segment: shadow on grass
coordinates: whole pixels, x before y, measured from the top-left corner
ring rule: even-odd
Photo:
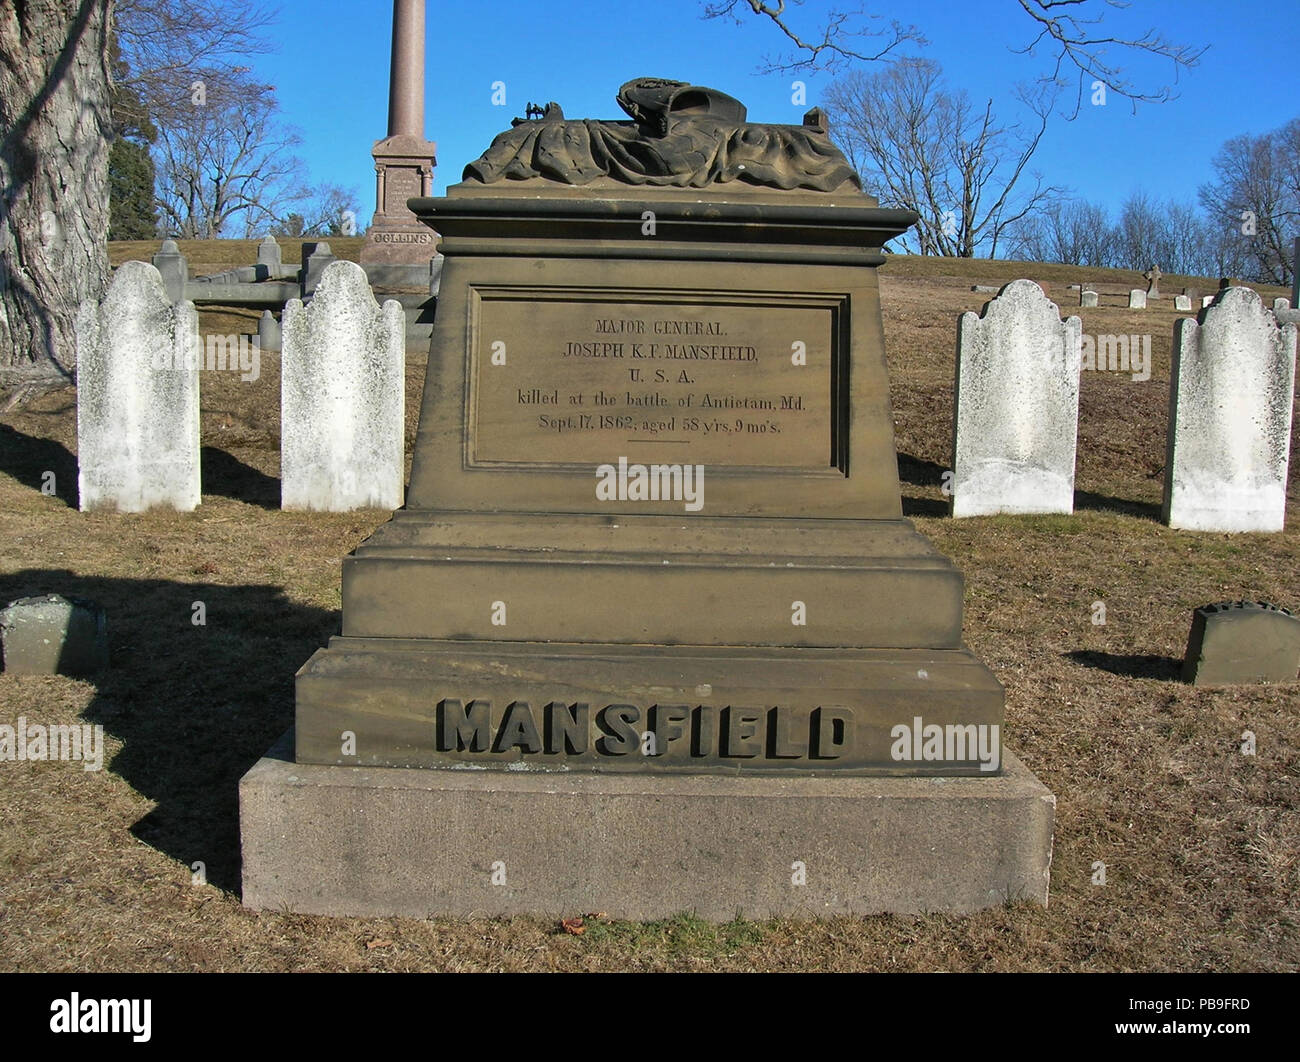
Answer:
[[[899,478],[901,482],[919,486],[941,486],[943,473],[949,470],[934,462],[917,458],[899,451],[897,458]]]
[[[897,455],[898,471],[900,483],[921,486],[941,487],[943,474],[948,470],[934,462],[920,459],[899,451]],[[913,516],[942,517],[950,515],[950,506],[946,501],[903,495],[902,500],[903,515],[907,517]]]
[[[47,481],[46,472],[54,472],[55,495],[72,508],[78,508],[78,469],[76,457],[65,446],[55,441],[25,434],[7,425],[0,424],[0,469],[33,490],[40,491]]]
[[[279,510],[281,498],[281,484],[279,478],[268,475],[225,452],[210,446],[204,446],[200,453],[202,490],[204,494],[221,496],[244,502],[269,510]]]
[[[901,500],[903,515],[907,517],[917,516],[932,517],[946,517],[950,515],[950,508],[949,503],[935,500],[903,495]]]
[[[48,480],[47,473],[54,473],[54,494],[74,510],[79,506],[77,457],[59,442],[23,433],[8,425],[0,424],[0,469],[31,489],[41,491]],[[202,489],[205,494],[221,496],[248,503],[269,510],[278,510],[280,506],[280,480],[244,463],[228,453],[206,445],[200,452]]]
[[[1063,654],[1078,663],[1125,677],[1174,681],[1179,681],[1183,660],[1164,656],[1145,654],[1116,654],[1085,650],[1076,650]]]
[[[1084,510],[1118,513],[1156,522],[1161,521],[1161,506],[1157,504],[1113,497],[1076,489],[1074,496],[1075,511]]]
[[[0,601],[49,592],[92,599],[107,610],[112,666],[96,678],[96,695],[84,714],[86,723],[99,723],[124,746],[106,767],[157,805],[131,828],[134,836],[185,865],[202,860],[210,883],[238,896],[240,883],[238,780],[293,723],[294,672],[339,629],[339,613],[289,601],[280,587],[269,585],[224,586],[153,579],[123,579],[79,576],[65,570],[33,569],[0,575]],[[206,609],[206,626],[193,625],[193,605],[202,600]]]
[[[1118,513],[1156,522],[1161,521],[1161,508],[1159,504],[1115,497],[1077,489],[1074,494],[1075,511],[1086,510]],[[932,461],[917,458],[900,451],[897,456],[900,483],[926,487],[941,487],[946,468]],[[947,501],[903,496],[904,515],[947,516],[951,512]]]

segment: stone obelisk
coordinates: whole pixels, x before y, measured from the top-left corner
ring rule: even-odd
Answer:
[[[434,255],[436,235],[419,222],[406,204],[409,198],[431,195],[436,145],[424,138],[425,48],[425,0],[394,0],[388,135],[374,145],[372,152],[377,176],[377,207],[360,256],[362,264],[426,264]]]

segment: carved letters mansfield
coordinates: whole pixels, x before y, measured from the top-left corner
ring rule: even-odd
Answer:
[[[820,707],[808,710],[727,705],[722,707],[682,704],[654,704],[647,711],[638,705],[550,702],[535,708],[526,701],[513,700],[502,710],[486,699],[443,699],[437,703],[437,749],[445,753],[504,755],[526,754],[590,760],[627,756],[710,761],[757,759],[815,762],[837,760],[853,751],[853,712],[845,707]]]

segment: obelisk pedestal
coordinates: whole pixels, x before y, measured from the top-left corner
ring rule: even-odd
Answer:
[[[372,151],[377,177],[376,195],[377,207],[359,257],[362,265],[400,265],[427,264],[434,255],[436,235],[407,208],[407,199],[431,195],[437,145],[424,139],[425,0],[394,0],[394,14],[388,136],[375,143]]]

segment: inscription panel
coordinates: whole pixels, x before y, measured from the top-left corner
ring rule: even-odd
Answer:
[[[468,457],[470,465],[576,465],[586,468],[625,456],[630,461],[667,461],[719,467],[827,471],[836,461],[834,405],[838,301],[777,294],[740,302],[733,297],[684,299],[531,291],[525,294],[480,291],[472,306]]]
[[[390,166],[386,168],[385,181],[385,200],[384,209],[387,214],[409,214],[406,200],[420,196],[423,192],[423,182],[419,172],[411,168]]]

